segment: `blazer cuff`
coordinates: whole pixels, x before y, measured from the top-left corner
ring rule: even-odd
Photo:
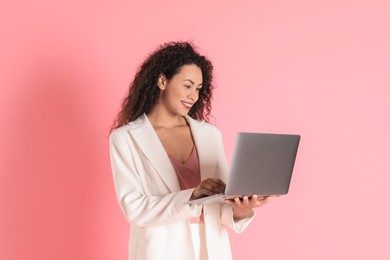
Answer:
[[[203,205],[201,204],[185,204],[186,210],[188,212],[189,218],[198,217],[200,217],[201,214],[203,209]],[[190,189],[186,190],[188,193],[188,197],[186,201],[189,201],[194,190],[195,189]]]
[[[234,221],[233,214],[233,210],[232,206],[228,205],[224,205],[222,209],[222,222],[224,223],[232,229],[237,233],[242,233],[252,221],[254,219],[255,215],[255,211],[253,209],[251,214],[246,218],[241,219],[238,221]]]

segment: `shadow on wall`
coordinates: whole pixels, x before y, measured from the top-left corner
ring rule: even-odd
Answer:
[[[93,207],[97,207],[96,195],[98,187],[95,183],[98,164],[95,164],[100,152],[93,146],[96,134],[88,106],[83,102],[91,97],[84,95],[86,79],[78,72],[74,74],[73,64],[57,60],[36,64],[38,69],[33,69],[31,78],[25,81],[24,91],[20,93],[13,119],[9,127],[12,134],[5,143],[6,155],[4,167],[7,186],[3,188],[2,195],[6,196],[2,216],[5,226],[1,232],[6,241],[3,253],[8,260],[33,259],[92,259],[91,254],[97,248],[92,248],[91,239],[97,231],[93,224],[94,220]]]

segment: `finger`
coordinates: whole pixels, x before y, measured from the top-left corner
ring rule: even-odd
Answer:
[[[211,185],[209,184],[211,183],[205,183],[205,184],[200,187],[200,188],[203,192],[206,191],[209,193],[214,194],[223,194],[224,192],[224,188],[219,186]]]
[[[230,206],[235,206],[235,204],[234,200],[230,199],[225,199],[225,204],[232,205]]]
[[[235,199],[234,197],[234,205],[241,208],[242,207],[241,203],[240,198],[236,197]]]
[[[261,199],[256,202],[256,206],[254,207],[259,207],[269,202],[271,198],[272,197],[266,196],[265,197],[261,197],[263,198]]]
[[[263,199],[264,204],[269,202],[272,198],[273,197],[270,196],[266,197],[265,197],[264,201]]]
[[[268,196],[265,196],[253,195],[252,197],[253,201],[262,201]]]
[[[218,183],[219,185],[220,186],[225,188],[226,186],[226,185],[223,181],[219,179]]]
[[[204,182],[218,184],[223,181],[219,180],[221,179],[215,178],[208,178],[202,181]]]
[[[215,191],[204,188],[202,188],[199,190],[199,194],[202,196],[209,196],[217,194],[215,192]]]
[[[207,179],[203,181],[206,183],[208,183],[213,185],[222,187],[226,187],[226,184],[221,180],[217,178],[207,178]]]
[[[223,184],[215,183],[211,183],[213,184],[209,185],[209,188],[212,189],[221,193],[225,191],[225,186]]]
[[[203,186],[208,187],[217,186],[219,182],[218,183],[218,179],[215,179],[210,178],[203,180],[200,185]]]
[[[195,197],[199,198],[200,197],[212,196],[212,195],[224,193],[225,189],[224,189],[224,183],[218,179],[216,178],[208,178],[204,180],[203,180],[200,184],[194,191],[194,193]],[[222,185],[223,185],[223,186],[219,186]]]
[[[202,186],[201,189],[202,190],[210,192],[214,194],[217,194],[222,193],[221,189],[215,186],[211,185],[208,185],[206,184]]]
[[[223,186],[219,186],[217,188],[216,186],[216,190],[219,192],[217,193],[225,193],[225,188],[227,187]]]
[[[250,197],[249,202],[247,206],[248,207],[254,208],[259,207],[259,206],[261,202],[261,198],[260,198],[256,195],[254,195]]]
[[[215,182],[207,181],[205,181],[205,182],[201,184],[201,188],[204,188],[214,192],[215,193],[223,193],[225,190],[225,186],[223,186]]]
[[[200,185],[200,186],[197,187],[194,192],[197,196],[204,196],[211,195],[212,191],[211,191],[208,189]]]
[[[226,188],[226,184],[223,182],[221,182],[220,187],[220,189],[223,191],[221,192],[225,192]]]
[[[244,196],[243,198],[242,205],[245,207],[251,207],[251,204],[249,200],[248,196]]]

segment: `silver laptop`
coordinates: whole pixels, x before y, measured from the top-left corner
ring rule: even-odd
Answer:
[[[291,178],[300,139],[299,135],[276,134],[250,133],[239,132],[237,136],[227,183],[225,194],[220,194],[189,201],[186,204],[198,204],[223,203],[225,199],[231,199],[237,197],[250,196],[255,194],[261,196],[271,196],[284,195],[288,193]]]

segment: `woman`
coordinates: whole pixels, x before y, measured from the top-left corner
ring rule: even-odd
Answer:
[[[203,259],[231,259],[231,253],[226,226],[238,232],[242,232],[254,217],[253,208],[258,207],[268,202],[269,198],[245,197],[241,200],[228,201],[224,204],[211,204],[190,206],[184,203],[189,200],[224,192],[227,172],[227,165],[220,132],[212,125],[205,121],[210,113],[212,93],[212,63],[197,52],[188,42],[175,42],[164,44],[148,57],[139,69],[130,87],[129,94],[125,100],[114,124],[110,138],[110,149],[112,168],[116,192],[122,210],[130,224],[129,259],[176,259],[180,260]]]

